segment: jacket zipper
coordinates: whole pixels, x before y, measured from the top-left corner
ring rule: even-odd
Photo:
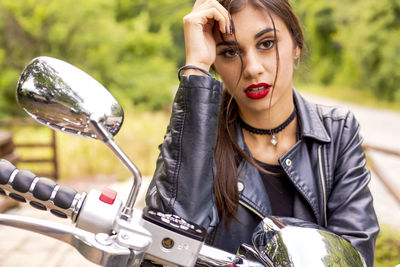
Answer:
[[[323,170],[322,157],[322,153],[321,151],[322,145],[319,145],[318,150],[319,167],[320,173],[320,177],[322,186],[323,194],[323,207],[324,223],[326,228],[327,226],[327,222],[326,205],[326,201],[327,203],[326,196],[326,190],[325,179]]]
[[[240,204],[254,213],[262,219],[264,219],[264,216],[253,208],[248,205],[241,200],[239,200],[239,204]]]

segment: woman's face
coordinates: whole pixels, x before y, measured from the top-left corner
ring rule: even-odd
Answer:
[[[293,101],[292,96],[292,87],[294,60],[297,58],[296,53],[301,51],[295,46],[292,38],[284,22],[277,16],[271,13],[276,29],[276,38],[274,38],[274,26],[267,12],[261,9],[257,9],[248,4],[244,9],[232,15],[235,29],[236,39],[232,36],[224,36],[225,41],[221,38],[220,33],[215,32],[214,36],[217,45],[216,52],[216,58],[214,65],[217,72],[221,77],[224,83],[225,88],[232,94],[236,101],[242,114],[251,116],[253,112],[260,112],[268,110],[272,86],[274,86],[274,91],[271,104],[271,108],[282,107],[288,103],[287,101]],[[276,78],[276,63],[277,65],[276,50],[277,45],[279,52],[279,70]],[[243,73],[241,74],[242,62],[243,64]]]

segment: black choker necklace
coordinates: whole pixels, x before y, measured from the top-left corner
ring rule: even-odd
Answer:
[[[296,115],[296,109],[295,107],[293,111],[291,114],[282,124],[275,128],[271,129],[261,129],[253,127],[244,122],[240,117],[239,115],[238,120],[242,128],[252,133],[260,135],[270,135],[272,136],[270,142],[274,145],[276,145],[278,141],[277,140],[275,134],[281,131],[291,123],[294,119]]]

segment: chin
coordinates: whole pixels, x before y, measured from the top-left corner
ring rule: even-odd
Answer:
[[[239,107],[241,110],[246,112],[247,113],[251,113],[255,115],[258,114],[263,113],[267,113],[269,110],[269,101],[266,102],[268,103],[264,103],[259,105],[255,105]]]

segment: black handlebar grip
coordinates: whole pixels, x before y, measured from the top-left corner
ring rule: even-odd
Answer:
[[[23,202],[29,201],[31,205],[39,209],[44,210],[50,209],[52,213],[60,217],[66,218],[70,216],[75,220],[81,205],[85,197],[85,194],[78,194],[77,191],[70,187],[57,185],[53,180],[46,178],[39,178],[33,173],[27,170],[19,170],[11,163],[1,158],[0,163],[0,188],[2,192],[9,191],[8,195],[16,200]]]
[[[36,176],[35,174],[27,170],[19,170],[11,184],[13,189],[21,193],[24,193],[28,192]]]
[[[16,168],[15,166],[6,160],[2,159],[0,159],[0,184],[4,184],[3,185],[7,184],[9,180],[11,175],[14,171]]]
[[[71,206],[77,192],[73,188],[64,186],[60,186],[55,196],[54,200],[54,204],[59,207],[63,209],[67,209]]]
[[[40,178],[35,187],[32,193],[33,193],[33,196],[38,199],[43,201],[47,201],[49,200],[54,189],[57,185],[53,180],[46,178]]]

